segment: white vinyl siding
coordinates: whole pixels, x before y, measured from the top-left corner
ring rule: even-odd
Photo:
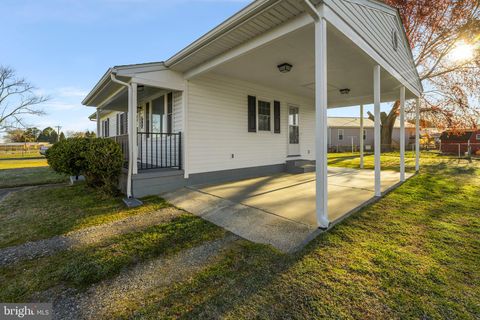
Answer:
[[[381,8],[380,4],[378,8],[373,7],[372,4],[365,5],[362,0],[344,0],[340,1],[334,0],[325,0],[326,4],[345,19],[348,24],[376,51],[407,81],[418,90],[421,91],[421,85],[415,71],[412,57],[406,41],[404,41],[404,32],[397,16],[394,10]],[[398,48],[395,50],[392,43],[392,33],[395,29],[397,33],[398,39]]]
[[[300,111],[300,134],[301,156],[306,159],[314,159],[314,118],[313,101],[305,98],[288,94],[284,92],[251,83],[222,76],[209,74],[190,81],[189,86],[189,104],[187,108],[188,114],[189,169],[190,173],[197,173],[286,163],[288,139],[288,104],[297,105]],[[257,100],[280,101],[281,125],[279,134],[272,131],[264,131],[260,134],[253,134],[248,132],[248,95],[256,96]]]

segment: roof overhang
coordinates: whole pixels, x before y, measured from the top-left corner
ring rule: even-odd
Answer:
[[[127,83],[135,83],[141,85],[169,90],[182,91],[185,89],[183,75],[175,71],[167,69],[163,62],[127,65],[110,67],[82,102],[86,106],[100,107],[117,96],[122,92],[127,90],[125,86],[112,81],[111,77],[114,73],[117,79]]]

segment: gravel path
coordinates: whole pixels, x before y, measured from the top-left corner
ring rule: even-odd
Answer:
[[[152,213],[148,213],[127,217],[127,218],[71,232],[65,235],[57,236],[47,239],[32,242],[28,242],[20,245],[0,249],[0,267],[15,263],[22,260],[31,259],[54,254],[61,251],[101,242],[111,237],[136,231],[161,223],[170,221],[174,218],[184,213],[184,211],[171,207],[159,210]]]
[[[135,306],[141,306],[144,302],[144,298],[151,290],[168,286],[186,279],[206,267],[223,251],[231,246],[239,237],[229,233],[224,238],[206,243],[183,251],[174,256],[166,258],[162,257],[139,265],[121,274],[116,278],[102,282],[89,288],[86,292],[79,293],[71,289],[64,291],[58,298],[50,299],[54,306],[54,319],[102,319],[111,318],[112,314],[130,311],[125,308]],[[124,301],[128,301],[127,307],[125,305]]]

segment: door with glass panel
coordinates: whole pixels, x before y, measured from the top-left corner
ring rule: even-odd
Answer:
[[[288,125],[288,156],[299,156],[300,154],[299,128],[299,108],[294,106],[289,106]]]

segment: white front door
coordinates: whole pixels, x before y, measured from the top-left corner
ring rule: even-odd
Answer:
[[[289,106],[288,125],[288,156],[300,156],[300,151],[299,130],[299,107]]]

